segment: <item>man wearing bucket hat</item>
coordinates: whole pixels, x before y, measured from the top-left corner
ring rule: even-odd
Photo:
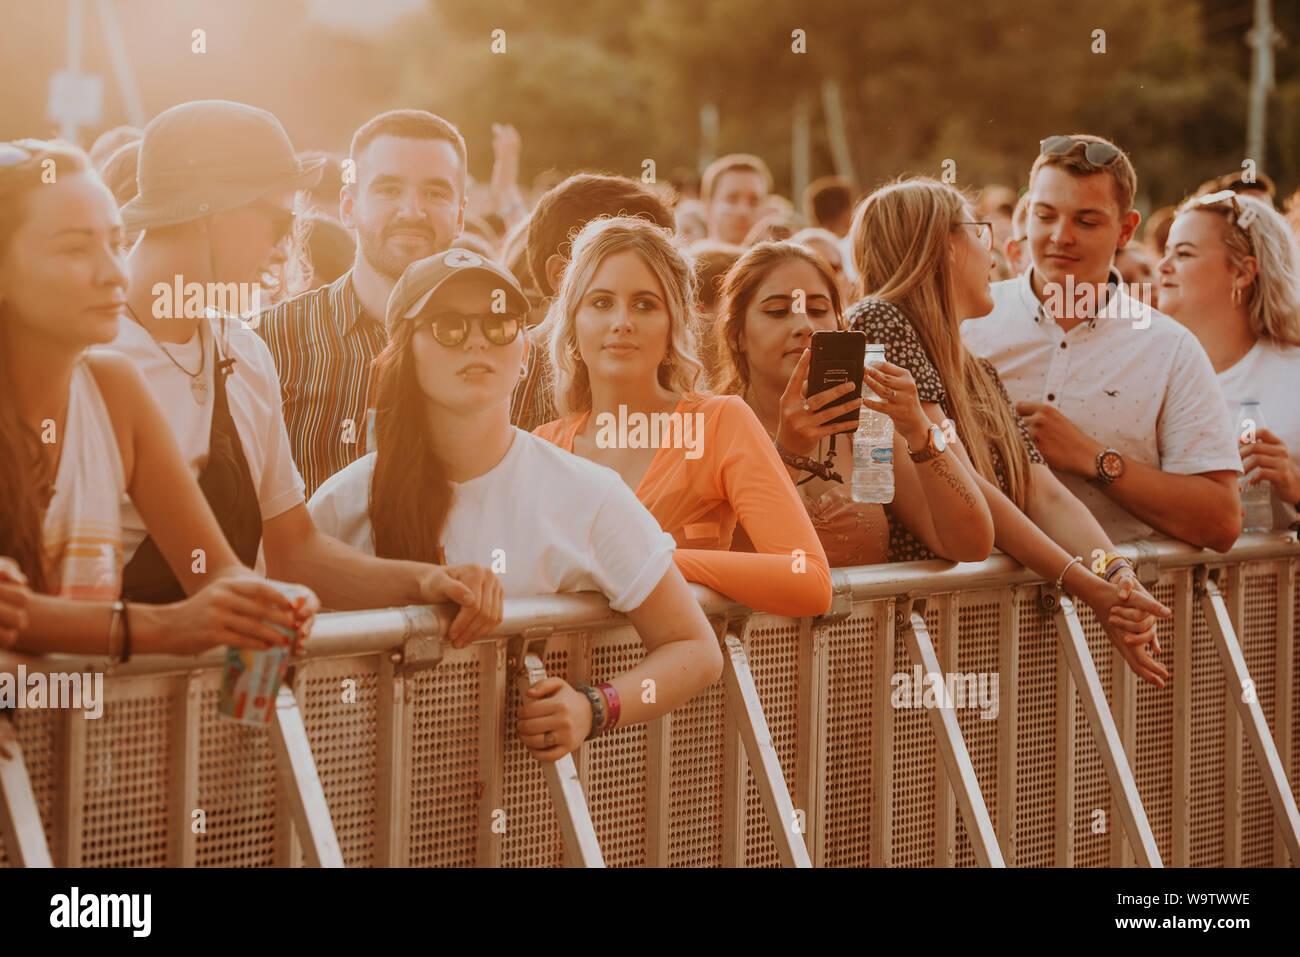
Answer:
[[[309,585],[327,607],[342,609],[452,600],[463,606],[452,627],[453,634],[484,633],[496,625],[480,608],[491,608],[495,582],[487,571],[379,561],[318,533],[306,510],[302,482],[292,458],[281,409],[279,381],[265,344],[240,321],[225,314],[232,300],[257,299],[257,282],[268,259],[293,227],[295,193],[319,179],[321,160],[301,165],[279,121],[267,111],[228,101],[194,101],[166,110],[147,125],[140,149],[137,196],[121,210],[125,224],[144,232],[128,258],[128,313],[113,347],[138,364],[235,553],[249,566],[262,561],[272,578]],[[126,555],[123,592],[134,600],[161,603],[183,598],[178,583],[129,502],[121,514]]]
[[[353,267],[334,282],[281,303],[263,313],[256,329],[269,347],[279,373],[284,413],[293,453],[310,495],[324,480],[364,453],[371,363],[388,340],[382,318],[393,287],[409,263],[448,249],[462,231],[466,206],[466,146],[454,125],[424,110],[392,110],[370,119],[355,133],[340,195],[340,215],[345,226],[354,231],[357,242]]]

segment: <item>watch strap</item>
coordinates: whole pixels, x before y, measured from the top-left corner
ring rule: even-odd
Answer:
[[[936,458],[944,452],[947,448],[941,449],[937,446],[936,433],[941,436],[942,431],[937,424],[931,424],[927,434],[926,444],[920,450],[912,450],[909,445],[909,456],[914,463],[922,464]]]

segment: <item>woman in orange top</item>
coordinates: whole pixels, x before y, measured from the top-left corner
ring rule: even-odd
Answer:
[[[740,396],[710,396],[692,391],[701,370],[691,339],[688,312],[695,300],[693,272],[664,230],[640,218],[616,217],[591,220],[573,242],[571,259],[554,305],[551,357],[556,374],[556,400],[565,417],[539,427],[536,434],[591,461],[614,469],[677,543],[676,562],[683,575],[761,611],[797,617],[824,614],[831,602],[830,574],[825,554],[791,481],[762,425]],[[755,553],[728,552],[738,522],[754,545]]]

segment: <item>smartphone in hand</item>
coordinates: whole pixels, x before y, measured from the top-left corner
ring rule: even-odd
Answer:
[[[864,359],[867,337],[862,331],[817,331],[811,335],[810,358],[807,391],[808,397],[851,380],[856,386],[852,392],[836,398],[836,404],[862,395]],[[844,432],[853,432],[857,427],[859,413],[855,410],[829,421],[848,425]]]

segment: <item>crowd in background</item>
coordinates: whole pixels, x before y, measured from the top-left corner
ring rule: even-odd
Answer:
[[[1135,674],[1163,688],[1157,623],[1172,612],[1149,596],[1115,543],[1165,536],[1226,552],[1242,532],[1242,491],[1268,481],[1273,529],[1294,524],[1300,499],[1300,290],[1296,238],[1267,177],[1224,176],[1142,221],[1134,207],[1138,172],[1121,147],[1095,135],[1053,135],[1026,147],[1024,191],[993,185],[971,195],[930,177],[908,176],[865,193],[840,176],[818,178],[795,201],[779,195],[761,157],[734,153],[664,184],[587,171],[519,186],[520,136],[509,126],[494,127],[491,180],[470,180],[465,140],[447,120],[416,109],[381,113],[358,128],[347,157],[295,150],[275,116],[239,103],[199,100],[167,109],[142,130],[110,129],[89,150],[28,139],[0,146],[0,641],[26,652],[190,653],[216,645],[268,646],[285,640],[268,622],[308,640],[315,611],[449,601],[459,606],[448,640],[460,647],[497,627],[504,597],[597,590],[639,630],[647,655],[633,668],[590,685],[552,678],[532,688],[516,729],[538,759],[555,760],[594,735],[669,712],[719,677],[718,643],[685,583],[697,581],[763,612],[815,617],[831,605],[831,567],[914,560],[982,561],[997,547],[1090,606]],[[844,417],[866,408],[893,422],[894,498],[885,504],[850,496]],[[863,398],[847,384],[809,395],[810,339],[817,331],[861,330],[886,358],[865,368]],[[261,310],[212,309],[212,288],[260,290]],[[316,597],[291,604],[263,578],[305,584]],[[1242,433],[1237,410],[1253,398],[1265,412]],[[636,432],[627,422],[663,424],[656,440]]]

